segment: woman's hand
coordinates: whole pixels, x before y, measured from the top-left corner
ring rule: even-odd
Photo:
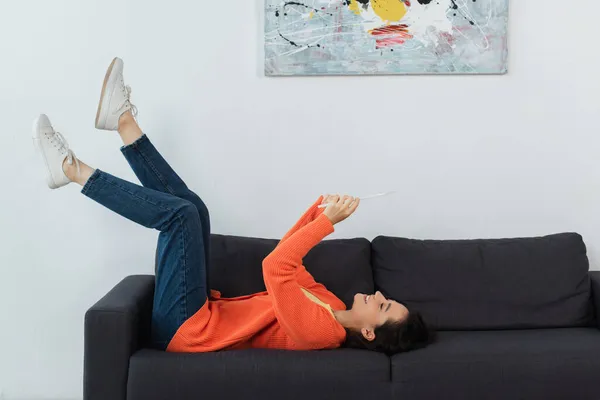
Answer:
[[[347,195],[343,196],[335,195],[326,195],[323,200],[323,204],[328,204],[323,214],[327,216],[333,225],[334,225],[346,219],[356,211],[360,203],[360,199]]]

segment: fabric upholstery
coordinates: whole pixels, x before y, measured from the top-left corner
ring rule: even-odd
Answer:
[[[590,275],[592,287],[593,300],[594,304],[595,314],[596,325],[600,330],[600,271],[590,271]]]
[[[150,322],[154,289],[154,276],[129,276],[117,285],[99,301],[86,312],[85,319],[84,367],[84,400],[125,400],[130,356],[149,342]]]
[[[304,260],[304,264],[316,281],[323,284],[348,306],[352,305],[353,295],[359,292],[366,293],[373,293],[374,287],[370,259],[370,242],[365,239],[344,239],[340,240],[325,240],[310,251]],[[262,273],[262,260],[277,246],[278,240],[248,238],[231,236],[213,235],[211,241],[211,261],[210,272],[212,288],[220,291],[224,297],[233,297],[260,292],[265,290]]]
[[[265,350],[228,351],[200,354],[176,354],[147,349],[154,284],[154,276],[134,276],[126,278],[88,311],[85,320],[84,399],[182,400],[206,398],[231,399],[326,399],[497,400],[512,399],[535,400],[600,399],[600,331],[593,322],[593,314],[600,315],[600,271],[586,273],[587,259],[583,243],[577,234],[564,234],[532,239],[459,241],[418,241],[390,238],[377,238],[372,246],[364,239],[326,241],[311,251],[304,261],[310,272],[349,305],[355,292],[371,293],[375,289],[369,264],[372,255],[377,288],[416,309],[421,308],[425,316],[448,328],[459,326],[464,330],[439,332],[438,340],[427,348],[389,357],[376,353],[346,349],[310,352]],[[228,297],[265,290],[261,272],[262,261],[278,241],[213,235],[213,286]],[[550,326],[558,323],[591,326],[566,328],[509,330],[498,327]]]
[[[394,399],[429,400],[463,400],[467,399],[490,400],[522,399],[529,400],[569,399],[586,400],[600,399],[600,330],[593,328],[565,328],[561,329],[498,331],[440,332],[438,341],[424,349],[392,356],[392,378],[394,386]]]
[[[211,235],[211,247],[210,284],[212,289],[221,291],[223,297],[236,297],[261,292],[266,290],[262,274],[262,263],[265,257],[276,247],[278,240],[219,235]]]
[[[164,400],[169,399],[186,400],[209,399],[284,399],[289,400],[324,399],[385,399],[390,397],[390,361],[387,356],[367,351],[344,349],[329,351],[285,351],[256,349],[197,354],[167,353],[151,350],[143,350],[132,356],[129,377],[128,400]]]
[[[440,329],[452,330],[535,328],[556,327],[589,326],[593,320],[588,262],[585,246],[580,235],[567,233],[536,238],[440,241],[379,237],[372,242],[373,264],[376,287],[386,295],[406,304],[409,309],[421,311],[425,320]]]

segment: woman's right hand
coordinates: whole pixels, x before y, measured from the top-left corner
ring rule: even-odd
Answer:
[[[356,211],[360,203],[360,199],[347,195],[343,196],[335,195],[326,195],[323,200],[323,204],[328,204],[323,214],[327,216],[333,225],[334,225],[346,219]]]

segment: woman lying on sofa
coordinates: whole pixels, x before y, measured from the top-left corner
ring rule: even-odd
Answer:
[[[211,289],[208,273],[210,229],[209,211],[203,201],[188,188],[142,132],[133,116],[137,111],[129,101],[130,88],[123,83],[123,61],[115,58],[106,73],[95,123],[97,129],[118,131],[124,143],[122,152],[143,186],[136,185],[89,166],[76,158],[63,136],[54,130],[48,118],[43,114],[35,121],[34,140],[44,160],[48,185],[54,189],[75,181],[81,185],[83,194],[118,214],[143,226],[159,230],[156,282],[151,328],[152,340],[156,347],[174,352],[206,352],[226,349],[265,348],[297,350],[330,349],[344,346],[374,350],[390,354],[422,347],[431,342],[433,335],[417,312],[411,312],[399,302],[386,298],[379,292],[369,295],[356,293],[351,310],[347,310],[343,302],[315,280],[302,264],[303,257],[323,239],[334,231],[334,225],[348,218],[359,207],[359,200],[348,196],[322,196],[300,219],[263,263],[263,274],[267,292],[227,300]]]

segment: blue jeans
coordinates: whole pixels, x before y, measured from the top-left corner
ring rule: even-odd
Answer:
[[[143,226],[158,230],[156,282],[151,325],[151,334],[153,345],[164,350],[180,326],[203,306],[210,294],[208,271],[210,243],[210,221],[208,209],[202,200],[186,186],[184,182],[173,170],[152,144],[145,134],[134,143],[120,149],[143,186],[137,185],[113,176],[100,170],[95,171],[82,189],[83,194],[120,215]]]

